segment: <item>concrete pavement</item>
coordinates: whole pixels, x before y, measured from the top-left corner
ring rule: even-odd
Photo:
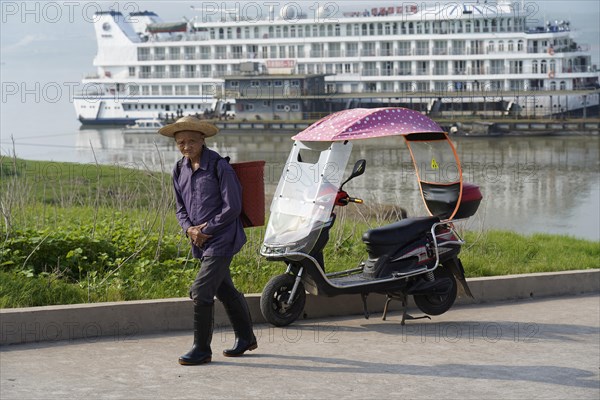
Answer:
[[[188,350],[191,343],[191,332],[139,335],[126,332],[113,337],[0,346],[0,399],[73,398],[102,399],[183,398],[206,399],[220,398],[301,399],[342,398],[362,399],[369,398],[523,399],[528,398],[561,399],[600,399],[600,296],[596,294],[570,297],[532,299],[481,305],[459,305],[432,320],[414,320],[400,326],[400,313],[394,310],[385,322],[377,314],[366,320],[359,316],[306,320],[285,328],[257,325],[258,349],[239,359],[225,358],[219,353],[234,342],[230,328],[217,326],[213,340],[213,363],[201,366],[184,367],[177,364],[177,357]]]

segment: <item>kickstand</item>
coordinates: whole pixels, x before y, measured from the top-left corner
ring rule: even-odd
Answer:
[[[389,305],[393,298],[393,297],[388,294],[387,296],[386,303],[385,302],[383,313],[382,320],[385,321],[386,319],[387,314]]]
[[[403,294],[396,298],[400,300],[402,305],[402,316],[401,325],[405,325],[405,321],[408,320],[427,319],[431,320],[431,318],[427,315],[419,317],[414,317],[407,313],[407,294]],[[382,319],[385,321],[388,310],[389,304],[394,298],[388,294],[384,308],[383,315]]]
[[[369,314],[367,306],[367,298],[368,294],[362,293],[361,294],[362,301],[363,303],[363,307],[365,319],[369,319],[370,314]]]

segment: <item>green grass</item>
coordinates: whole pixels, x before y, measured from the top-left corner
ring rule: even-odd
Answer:
[[[175,219],[172,190],[168,174],[126,170],[117,167],[91,166],[91,177],[79,177],[85,169],[77,164],[25,161],[5,158],[0,160],[0,197],[2,217],[0,224],[0,308],[42,305],[180,297],[185,297],[197,272],[198,261],[190,257],[189,246]],[[460,255],[468,277],[599,268],[600,243],[561,236],[539,235],[525,236],[510,232],[491,231],[482,233],[466,232],[467,244]],[[354,267],[367,256],[361,239],[362,232],[389,221],[389,213],[374,211],[367,217],[344,210],[340,212],[325,253],[327,271],[336,271]],[[267,261],[258,254],[265,231],[262,227],[247,229],[248,242],[232,262],[231,271],[236,286],[245,293],[260,292],[270,277],[285,272],[285,265]],[[56,171],[51,177],[47,171]]]

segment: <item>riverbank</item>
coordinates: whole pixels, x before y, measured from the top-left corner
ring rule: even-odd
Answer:
[[[596,136],[600,134],[600,120],[596,119],[592,119],[562,120],[563,119],[549,120],[521,119],[487,120],[446,122],[443,126],[446,130],[452,134],[468,136],[480,136],[484,137],[495,136],[554,136],[585,135]]]
[[[587,135],[596,136],[600,134],[600,119],[596,117],[586,118],[568,118],[564,117],[548,118],[530,118],[500,117],[476,118],[465,116],[451,117],[431,116],[447,133],[459,135],[470,136],[556,136],[581,135]],[[256,131],[289,132],[290,136],[306,128],[316,120],[241,120],[213,121],[223,133],[236,133],[242,131]]]
[[[180,297],[187,296],[188,287],[195,275],[198,263],[190,257],[189,246],[175,220],[170,179],[167,173],[131,170],[112,166],[43,162],[3,159],[0,188],[4,214],[0,231],[3,239],[0,251],[0,307],[18,307]],[[597,268],[600,257],[599,243],[565,236],[538,234],[528,236],[502,231],[464,232],[467,243],[461,256],[468,277],[473,277]],[[325,253],[328,271],[342,270],[356,265],[366,257],[361,237],[364,231],[396,220],[398,214],[386,212],[356,213],[349,207],[340,211]],[[260,292],[270,277],[283,272],[284,265],[267,262],[257,254],[265,232],[262,228],[246,229],[248,243],[234,259],[231,268],[234,281],[246,293]]]

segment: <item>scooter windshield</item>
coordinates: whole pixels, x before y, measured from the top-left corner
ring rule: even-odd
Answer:
[[[273,251],[276,247],[278,253],[301,252],[308,254],[312,249],[323,227],[330,219],[337,192],[342,182],[343,175],[353,146],[350,142],[304,142],[296,141],[291,151],[274,195],[270,210],[270,216],[265,235],[264,244]]]

